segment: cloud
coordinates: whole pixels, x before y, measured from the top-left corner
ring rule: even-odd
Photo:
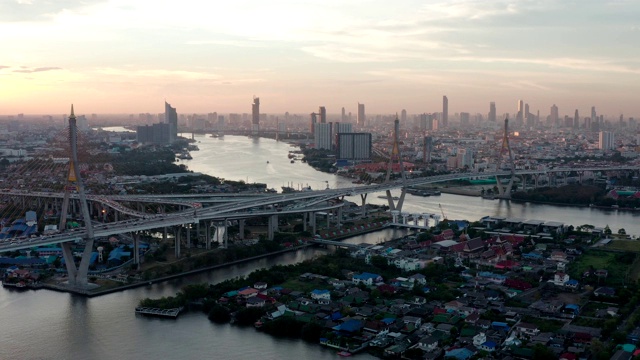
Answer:
[[[185,42],[188,45],[220,45],[225,46],[244,47],[259,48],[263,48],[267,46],[263,43],[255,42],[256,41],[238,40],[190,40]]]
[[[55,15],[65,11],[72,11],[81,9],[95,4],[107,2],[109,0],[57,0],[53,1],[49,0],[2,0],[0,3],[0,22],[21,22],[44,21],[52,20]]]
[[[20,73],[31,73],[42,72],[58,70],[62,70],[62,68],[58,67],[46,67],[30,68],[23,66],[19,69],[13,70],[13,72]]]

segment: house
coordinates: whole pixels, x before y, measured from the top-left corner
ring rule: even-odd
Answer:
[[[254,288],[261,291],[262,290],[266,290],[267,288],[267,283],[263,282],[258,282],[254,284],[253,288]]]
[[[246,306],[247,308],[256,307],[263,307],[265,304],[265,299],[255,296],[248,298],[246,302]]]
[[[474,355],[474,354],[475,353],[467,348],[456,348],[448,350],[445,353],[445,358],[453,358],[457,360],[466,360],[470,358]]]
[[[565,262],[567,261],[567,254],[562,251],[554,251],[551,253],[550,260],[554,261]]]
[[[497,348],[497,343],[493,341],[487,341],[480,345],[479,349],[484,351],[491,352],[495,351]]]
[[[426,278],[424,275],[417,273],[417,274],[410,275],[408,279],[420,285],[426,285]]]
[[[422,319],[418,317],[410,316],[405,316],[402,318],[402,322],[406,325],[411,325],[415,328],[419,328],[420,327],[422,323],[421,324]]]
[[[438,347],[438,342],[439,344],[438,338],[437,338],[433,336],[426,336],[422,338],[421,338],[418,343],[418,347],[427,352],[431,352],[437,349]]]
[[[515,330],[522,334],[529,336],[536,336],[540,332],[539,328],[535,325],[529,323],[521,322],[515,325]]]
[[[319,289],[315,289],[310,293],[312,299],[317,301],[324,300],[330,301],[331,297],[331,294],[329,290]]]
[[[484,332],[480,332],[473,337],[473,345],[478,348],[487,341],[487,338],[485,333]]]
[[[372,285],[383,281],[383,279],[380,275],[371,273],[364,272],[364,273],[353,275],[352,280],[353,283],[357,285],[358,284],[364,284],[368,286],[372,286]]]
[[[570,280],[570,278],[568,274],[560,272],[556,272],[554,276],[553,283],[558,286],[564,286],[565,283]]]
[[[257,296],[259,292],[258,290],[250,287],[239,291],[238,292],[238,296],[243,299],[249,299],[249,298]]]

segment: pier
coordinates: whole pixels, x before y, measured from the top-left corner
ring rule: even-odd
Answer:
[[[148,316],[153,316],[173,318],[177,318],[179,314],[183,309],[183,307],[168,309],[153,308],[143,307],[136,307],[135,313]]]

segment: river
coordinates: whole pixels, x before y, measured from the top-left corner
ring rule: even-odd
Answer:
[[[249,328],[213,324],[201,313],[185,313],[176,320],[155,319],[135,316],[134,309],[140,299],[146,297],[172,296],[185,284],[203,282],[214,283],[247,274],[256,269],[279,264],[292,264],[324,254],[327,250],[310,248],[148,286],[88,299],[70,294],[45,290],[27,291],[0,288],[0,323],[3,329],[0,333],[0,359],[201,359],[205,358],[244,359],[256,358],[267,359],[336,359],[335,351],[301,341],[274,338]],[[285,143],[267,139],[252,139],[236,136],[226,136],[221,140],[204,136],[196,136],[200,150],[192,152],[194,159],[183,162],[192,170],[232,180],[266,183],[270,187],[278,188],[288,184],[295,187],[308,185],[315,189],[353,186],[349,180],[334,175],[321,173],[300,162],[291,164],[287,156],[292,147]],[[576,225],[588,223],[598,226],[610,225],[613,230],[623,226],[629,234],[640,235],[639,215],[633,213],[592,209],[515,203],[454,195],[443,194],[437,197],[414,197],[408,194],[404,209],[413,212],[440,213],[439,203],[448,218],[476,220],[485,215],[493,215],[559,221]],[[405,231],[386,229],[346,240],[352,243],[374,243],[403,235]],[[367,199],[373,203],[385,203],[372,193]],[[357,354],[356,359],[372,358],[366,354]]]

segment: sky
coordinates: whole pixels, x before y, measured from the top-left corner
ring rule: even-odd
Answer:
[[[515,112],[519,98],[530,104],[531,111],[547,115],[552,104],[558,104],[560,115],[572,115],[576,108],[587,117],[592,106],[607,116],[640,116],[640,1],[630,0],[534,0],[457,0],[453,1],[373,0],[179,0],[0,0],[0,114],[64,114],[73,102],[77,114],[163,112],[165,99],[181,113],[232,112],[251,112],[252,96],[261,97],[261,112],[308,114],[325,105],[328,113],[339,113],[342,107],[355,114],[358,102],[365,104],[367,113],[394,113],[405,109],[410,113],[441,112],[443,94],[449,98],[449,112],[487,113],[491,100],[496,102],[498,114]]]

